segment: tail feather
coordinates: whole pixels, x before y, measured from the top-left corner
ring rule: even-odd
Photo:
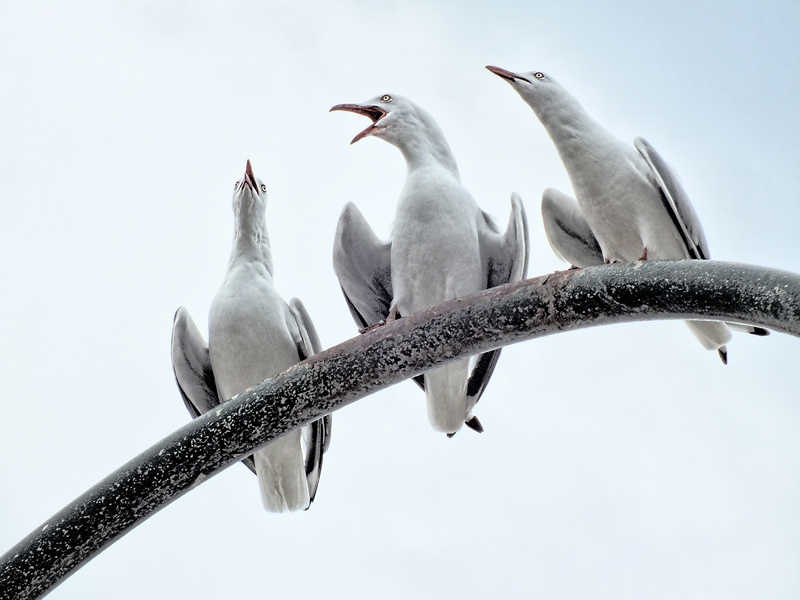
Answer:
[[[694,320],[690,321],[684,321],[692,332],[705,349],[710,350],[716,350],[724,346],[731,340],[732,335],[725,323],[717,321],[705,321]]]
[[[467,404],[466,388],[469,371],[469,357],[436,369],[425,374],[425,386],[428,416],[430,422],[434,429],[447,433],[454,433],[462,427],[469,411]]]
[[[268,512],[281,512],[303,510],[309,506],[310,500],[309,490],[301,443],[301,430],[297,429],[261,448],[254,453],[255,463],[263,505]]]

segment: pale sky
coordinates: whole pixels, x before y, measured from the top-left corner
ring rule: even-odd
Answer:
[[[800,272],[797,232],[800,222],[799,5],[796,1],[735,3],[677,0],[657,6],[639,2],[495,2],[472,2],[0,2],[0,278],[4,288],[0,334],[3,417],[0,428],[0,552],[4,552],[93,484],[189,420],[173,379],[169,349],[173,313],[185,305],[205,333],[209,306],[225,274],[233,226],[230,194],[248,159],[269,188],[267,216],[279,292],[304,301],[327,348],[356,334],[330,264],[337,216],[346,201],[355,201],[379,235],[387,236],[406,168],[398,150],[375,138],[348,145],[367,119],[328,108],[393,92],[412,98],[438,119],[458,161],[463,181],[482,207],[506,223],[512,190],[524,198],[531,234],[530,277],[565,268],[546,245],[539,210],[541,193],[548,185],[571,193],[568,178],[545,131],[517,94],[483,66],[548,71],[581,101],[588,112],[624,141],[642,135],[676,168],[702,221],[713,257]],[[308,512],[279,516],[263,511],[254,475],[237,464],[159,512],[73,575],[50,595],[53,599],[228,598],[592,598],[629,599],[797,598],[800,594],[800,415],[797,371],[800,341],[778,333],[762,339],[735,333],[726,367],[678,322],[653,322],[568,333],[508,347],[476,411],[487,430],[481,435],[465,430],[450,440],[428,426],[422,393],[408,381],[337,412],[316,501]]]

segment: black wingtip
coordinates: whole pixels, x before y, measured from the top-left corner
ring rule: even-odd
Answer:
[[[469,428],[479,433],[483,433],[484,429],[482,425],[477,416],[474,415],[464,423],[469,427]]]
[[[758,327],[754,327],[752,332],[750,332],[751,335],[762,336],[766,336],[770,335],[770,331],[766,329]]]
[[[723,363],[723,364],[727,365],[728,363],[728,355],[727,350],[725,346],[718,348],[718,353],[720,358]]]
[[[257,475],[253,454],[241,460],[243,461],[240,461],[250,470],[255,474]]]

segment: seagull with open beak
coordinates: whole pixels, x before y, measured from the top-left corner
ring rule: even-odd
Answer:
[[[373,122],[352,139],[352,144],[366,137],[377,137],[397,147],[404,156],[407,166],[407,176],[397,204],[390,240],[384,241],[378,238],[354,204],[348,203],[341,214],[335,236],[333,258],[334,268],[352,315],[359,327],[365,328],[501,284],[521,280],[527,271],[528,251],[527,221],[522,203],[516,194],[512,195],[512,210],[507,230],[502,234],[461,183],[457,164],[442,131],[430,114],[410,100],[398,95],[384,94],[362,104],[338,104],[330,111],[347,111],[366,116]],[[428,417],[434,429],[452,436],[465,424],[480,432],[483,427],[471,411],[487,385],[500,353],[496,350],[470,359],[461,359],[424,373],[414,379],[426,392]]]
[[[179,308],[174,319],[172,341],[172,358],[175,377],[181,394],[192,417],[197,417],[236,395],[278,374],[322,349],[314,325],[301,301],[294,297],[288,305],[274,288],[272,256],[265,220],[267,188],[254,174],[249,159],[243,177],[235,183],[233,196],[234,240],[227,273],[210,309],[208,345],[185,307]],[[323,452],[329,447],[332,417],[328,415],[301,429],[297,429],[258,449],[243,462],[257,474],[264,508],[272,513],[308,509],[315,496],[321,472]]]

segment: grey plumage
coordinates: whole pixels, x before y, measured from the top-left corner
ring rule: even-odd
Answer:
[[[620,141],[589,116],[577,100],[550,76],[540,72],[517,74],[498,67],[488,66],[489,70],[507,81],[531,107],[551,138],[567,171],[575,193],[576,203],[567,195],[551,189],[545,191],[542,210],[548,239],[558,255],[578,266],[598,264],[597,247],[604,262],[630,262],[642,259],[709,259],[710,255],[702,226],[686,193],[674,172],[648,142],[637,137],[633,147]],[[732,336],[725,323],[714,321],[686,321],[689,328],[706,349],[717,350],[723,362],[728,362],[726,345]],[[764,329],[746,326],[752,334],[765,335]]]
[[[398,316],[411,314],[452,299],[504,283],[522,279],[527,271],[528,251],[527,223],[522,202],[516,194],[512,195],[512,211],[507,230],[502,234],[461,183],[457,165],[441,130],[433,118],[419,106],[402,96],[387,94],[361,104],[336,105],[330,110],[345,110],[367,116],[374,122],[354,138],[353,142],[368,136],[379,137],[399,148],[407,162],[407,177],[398,201],[390,240],[384,241],[377,237],[355,205],[348,203],[342,211],[335,236],[333,255],[334,267],[352,316],[359,327],[367,327],[387,319],[395,311]],[[465,423],[480,431],[482,427],[471,411],[485,389],[499,356],[498,350],[478,356],[474,365],[467,358],[432,370],[415,380],[426,392],[429,419],[435,429],[452,435]]]
[[[176,381],[187,408],[193,418],[321,350],[321,345],[312,321],[300,300],[294,297],[288,305],[276,292],[272,283],[272,259],[265,222],[266,186],[256,177],[248,160],[244,178],[236,183],[233,201],[235,227],[233,248],[227,274],[212,304],[209,317],[209,341],[208,345],[185,308],[179,308],[175,315],[172,339],[172,360]],[[265,508],[273,513],[307,508],[315,497],[322,465],[322,457],[330,442],[331,416],[327,415],[301,430],[296,430],[261,448],[243,462],[257,474]]]
[[[543,193],[541,207],[543,222],[547,239],[555,254],[561,259],[576,267],[584,267],[603,264],[604,260],[600,246],[582,214],[579,205],[573,198],[553,188],[547,188]]]

